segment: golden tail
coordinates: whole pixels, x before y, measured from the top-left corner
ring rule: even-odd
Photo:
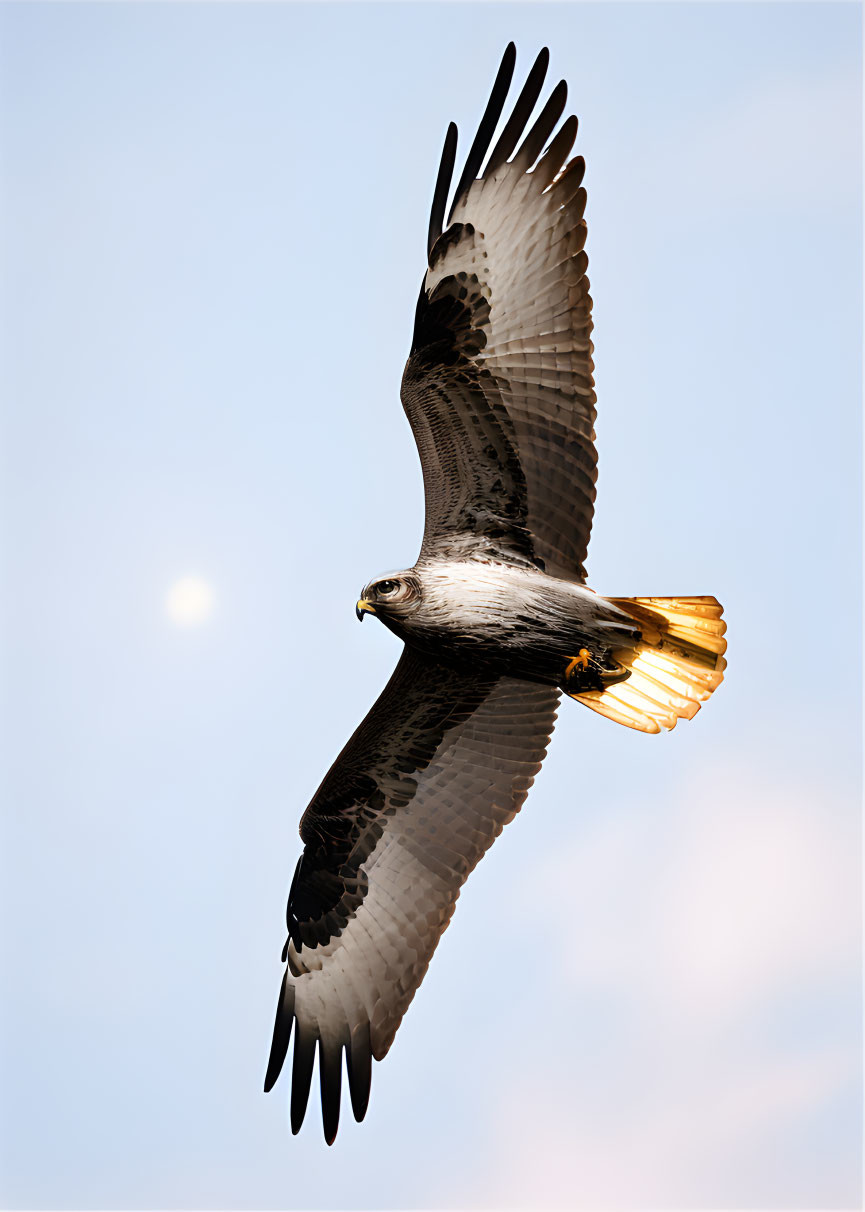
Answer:
[[[680,718],[691,719],[723,680],[726,624],[722,620],[722,607],[714,597],[686,597],[682,598],[614,598],[608,599],[639,622],[642,639],[635,649],[613,652],[613,658],[631,673],[629,677],[604,689],[575,694],[571,696],[595,711],[623,725],[649,733],[672,729]]]

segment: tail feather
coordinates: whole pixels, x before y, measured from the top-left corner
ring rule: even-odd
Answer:
[[[679,597],[675,598],[613,598],[609,600],[632,616],[639,623],[642,637],[636,648],[613,653],[614,659],[631,674],[628,679],[598,691],[591,691],[570,696],[600,714],[626,726],[649,733],[672,729],[680,718],[691,719],[723,679],[726,626],[722,619],[722,607],[714,597]]]

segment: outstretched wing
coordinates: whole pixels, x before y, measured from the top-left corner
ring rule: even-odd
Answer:
[[[525,132],[542,88],[549,58],[546,48],[540,53],[479,179],[478,175],[506,100],[515,62],[515,46],[508,45],[483,118],[454,194],[446,229],[442,230],[455,159],[456,126],[449,127],[434,195],[428,243],[428,266],[418,301],[412,347],[403,377],[402,400],[420,451],[426,495],[426,523],[420,558],[484,553],[540,566],[553,575],[582,580],[595,500],[594,394],[589,285],[586,275],[584,162],[580,156],[564,164],[576,137],[577,119],[569,116],[542,154],[565,108],[567,89],[563,81],[556,86],[533,125]]]
[[[454,909],[461,885],[502,829],[518,811],[539,768],[554,725],[558,691],[509,678],[485,678],[446,667],[406,649],[391,680],[326,777],[300,823],[305,847],[289,893],[287,965],[279,1002],[265,1089],[270,1090],[282,1069],[294,1024],[291,1106],[292,1132],[298,1132],[305,1114],[317,1047],[325,1138],[331,1144],[338,1128],[343,1050],[354,1116],[363,1119],[369,1095],[372,1058],[383,1059]]]

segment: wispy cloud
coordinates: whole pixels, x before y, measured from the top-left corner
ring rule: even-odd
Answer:
[[[568,924],[556,942],[562,982],[558,999],[571,1005],[575,1047],[548,1040],[564,1057],[559,1081],[509,1083],[498,1093],[488,1173],[497,1176],[473,1194],[477,1206],[638,1208],[704,1206],[706,1197],[731,1206],[840,1206],[856,1198],[857,1175],[837,1173],[835,1188],[810,1187],[811,1161],[795,1154],[800,1134],[858,1088],[860,1057],[857,1021],[860,946],[857,817],[852,795],[762,776],[758,767],[715,769],[681,787],[673,802],[600,820],[593,836],[563,848],[556,859],[535,872],[536,894],[545,896],[551,918]],[[592,1062],[580,1038],[605,1039],[603,1063]],[[609,1026],[580,1023],[601,1006]]]
[[[746,765],[712,771],[681,788],[674,803],[660,817],[618,818],[589,841],[590,849],[556,859],[556,868],[539,875],[547,887],[567,888],[570,902],[577,896],[576,919],[593,922],[591,931],[579,927],[566,957],[575,989],[594,982],[625,991],[637,978],[651,1003],[661,996],[666,1007],[672,998],[688,1013],[708,1013],[722,1021],[753,1011],[766,998],[842,973],[858,945],[858,857],[855,814],[839,812],[840,789],[792,782],[778,785]],[[609,872],[624,873],[624,880],[611,889]],[[622,911],[627,904],[640,909],[635,918]]]
[[[474,1194],[472,1207],[583,1208],[591,1209],[729,1206],[854,1206],[856,1195],[847,1176],[839,1175],[832,1190],[802,1190],[802,1171],[794,1154],[779,1149],[773,1193],[754,1175],[753,1156],[773,1144],[801,1118],[830,1102],[849,1076],[850,1058],[839,1049],[817,1056],[795,1057],[749,1065],[718,1058],[701,1073],[674,1072],[663,1099],[656,1103],[618,1091],[618,1113],[595,1114],[578,1108],[597,1107],[592,1091],[529,1083],[515,1088],[498,1103],[493,1129],[498,1158]]]

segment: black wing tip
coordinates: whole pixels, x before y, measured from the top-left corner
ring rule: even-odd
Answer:
[[[292,1023],[290,1018],[286,1027],[282,1022],[278,1012],[277,1022],[274,1031],[274,1036],[264,1081],[264,1093],[269,1093],[277,1082],[283,1068],[289,1045]]]
[[[448,224],[457,205],[477,176],[488,150],[504,106],[511,83],[516,60],[516,48],[514,43],[510,42],[505,49],[489,98],[470,149],[448,213]]]
[[[314,1035],[306,1034],[299,1025],[295,1037],[290,1108],[290,1124],[292,1135],[296,1136],[300,1132],[308,1106],[317,1041],[323,1134],[328,1147],[333,1144],[337,1136],[340,1112],[342,1073],[342,1048],[338,1047],[335,1052],[329,1049]]]
[[[294,1019],[294,986],[288,984],[288,971],[283,976],[278,1002],[270,1055],[268,1062],[264,1083],[264,1092],[268,1093],[272,1089],[281,1073],[289,1047]]]
[[[446,205],[454,170],[458,137],[458,128],[454,122],[450,122],[447,130],[439,167],[430,215],[427,246],[428,263],[431,262],[432,250],[442,231]]]
[[[563,113],[567,102],[568,90],[566,80],[560,80],[553,89],[539,116],[526,134],[517,155],[527,170],[533,165],[547,143]]]
[[[358,1123],[362,1123],[365,1118],[368,1109],[369,1095],[362,1104],[355,1104],[354,1100],[352,1100],[352,1109],[355,1121]]]
[[[322,1107],[322,1114],[323,1134],[326,1143],[329,1147],[333,1145],[337,1136],[339,1123],[339,1099],[337,1099],[334,1113],[329,1115],[329,1110],[323,1100]]]
[[[550,58],[550,51],[547,46],[543,46],[539,51],[534,60],[530,73],[541,71],[545,74],[549,66]]]
[[[303,1028],[299,1019],[295,1033],[292,1072],[292,1084],[290,1104],[290,1119],[292,1134],[295,1135],[299,1132],[305,1117],[309,1097],[316,1047],[316,1037]]]
[[[372,1058],[369,1023],[358,1025],[352,1033],[351,1041],[346,1050],[346,1066],[351,1104],[354,1117],[357,1123],[362,1122],[367,1112],[371,1090]]]
[[[332,1145],[337,1135],[340,1112],[342,1077],[342,1060],[343,1050],[342,1045],[327,1044],[321,1039],[319,1046],[319,1069],[322,1122],[324,1137],[327,1144]]]
[[[549,50],[544,46],[537,56],[529,72],[509,118],[495,146],[488,159],[483,176],[487,177],[496,171],[512,154],[524,132],[529,118],[542,91],[549,64]]]
[[[446,206],[455,164],[457,129],[453,121],[449,124],[437,178],[430,218],[427,246],[428,265],[431,261],[433,248],[445,226],[450,224],[456,207],[478,177],[509,92],[516,63],[516,44],[511,40],[504,50],[488,101],[459,179],[445,220]],[[544,45],[537,55],[509,120],[487,160],[484,177],[491,173],[510,157],[523,134],[530,115],[543,87],[550,60],[550,49]],[[524,137],[520,151],[528,160],[529,165],[534,163],[562,114],[567,100],[567,83],[561,79],[554,89],[537,121]]]
[[[567,172],[566,160],[576,139],[578,128],[578,118],[574,115],[570,115],[565,120],[539,160],[533,171],[539,178],[545,189],[559,176]]]

